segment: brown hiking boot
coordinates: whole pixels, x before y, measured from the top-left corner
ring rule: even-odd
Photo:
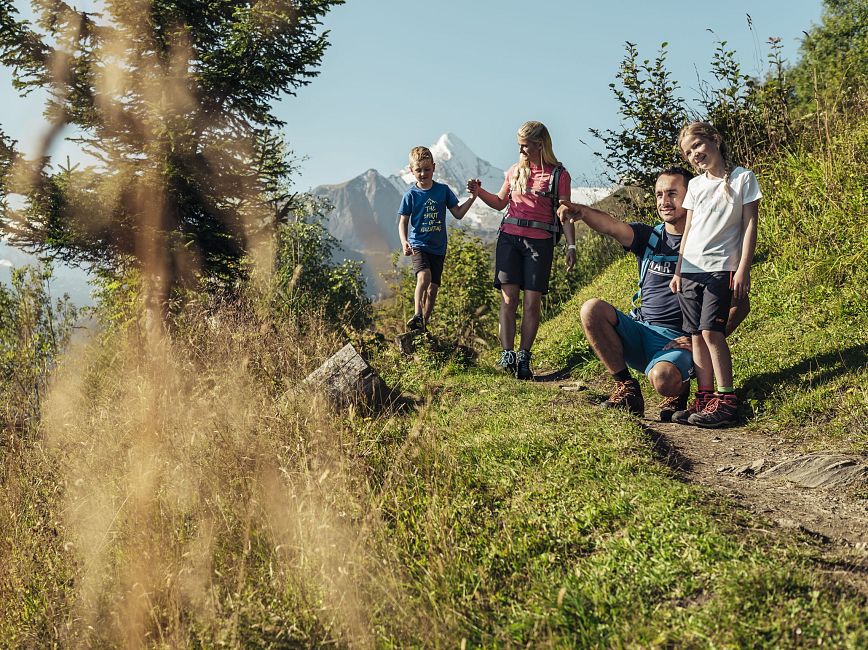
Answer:
[[[625,381],[616,381],[614,390],[608,400],[602,404],[605,409],[613,408],[622,408],[641,418],[644,414],[644,401],[638,381],[632,378]]]
[[[705,428],[716,428],[726,426],[734,425],[738,423],[738,400],[735,393],[716,393],[708,402],[703,410],[698,413],[691,414],[688,419],[689,423],[698,426]]]
[[[680,424],[692,424],[689,420],[691,415],[702,412],[708,402],[714,395],[712,392],[698,391],[692,403],[686,409],[674,411],[671,416],[670,421]]]
[[[670,422],[675,412],[686,410],[690,387],[688,382],[681,394],[677,396],[667,397],[658,405],[660,421],[665,422]]]

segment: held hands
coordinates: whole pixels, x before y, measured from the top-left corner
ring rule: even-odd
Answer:
[[[582,211],[585,206],[581,204],[577,204],[566,200],[560,200],[560,205],[557,210],[557,215],[561,222],[565,223],[568,221],[572,223],[583,220],[583,213]]]
[[[468,179],[466,189],[474,198],[478,196],[478,192],[482,184],[480,179]]]

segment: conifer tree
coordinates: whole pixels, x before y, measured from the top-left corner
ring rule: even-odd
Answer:
[[[288,182],[293,163],[280,132],[283,123],[273,114],[273,101],[286,94],[292,95],[315,76],[328,41],[319,21],[339,0],[105,0],[99,13],[82,13],[61,0],[34,0],[35,25],[21,18],[10,0],[0,0],[0,62],[12,69],[14,85],[22,95],[41,88],[46,94],[46,151],[54,138],[67,133],[97,163],[85,166],[52,164],[46,156],[24,162],[4,136],[0,151],[3,197],[0,228],[14,244],[70,262],[115,270],[135,265],[157,279],[158,295],[165,299],[174,286],[231,285],[245,274],[243,261],[259,239],[268,240],[276,223],[290,212]],[[24,197],[10,202],[12,193]]]

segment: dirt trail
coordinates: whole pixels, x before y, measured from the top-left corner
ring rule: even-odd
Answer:
[[[784,478],[764,476],[764,472],[785,461],[802,456],[804,452],[795,444],[762,436],[741,427],[713,430],[656,421],[657,412],[649,407],[642,422],[655,444],[655,452],[661,460],[674,469],[684,480],[709,487],[760,517],[780,533],[800,534],[812,538],[823,550],[823,560],[818,568],[868,594],[868,501],[865,497],[865,486],[845,485],[826,487],[804,487]]]
[[[868,594],[868,459],[861,457],[818,454],[807,459],[827,458],[837,462],[825,464],[857,471],[856,479],[844,484],[808,488],[798,485],[798,478],[776,476],[772,469],[784,462],[805,457],[806,451],[794,443],[761,435],[742,427],[713,430],[660,422],[654,404],[649,404],[641,423],[654,443],[654,454],[683,480],[708,487],[756,515],[764,525],[762,530],[771,534],[797,535],[818,545],[822,552],[819,570]],[[574,383],[560,385],[563,390],[583,390]],[[834,484],[834,472],[825,471],[821,477]]]

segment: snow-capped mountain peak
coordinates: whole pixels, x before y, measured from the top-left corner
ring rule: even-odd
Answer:
[[[458,195],[463,194],[467,179],[478,178],[482,180],[483,186],[492,191],[498,191],[503,181],[504,171],[493,166],[487,161],[477,157],[463,141],[452,133],[443,133],[430,148],[435,162],[435,180],[448,184]],[[408,185],[412,183],[414,179],[408,165],[398,172],[398,176]]]

